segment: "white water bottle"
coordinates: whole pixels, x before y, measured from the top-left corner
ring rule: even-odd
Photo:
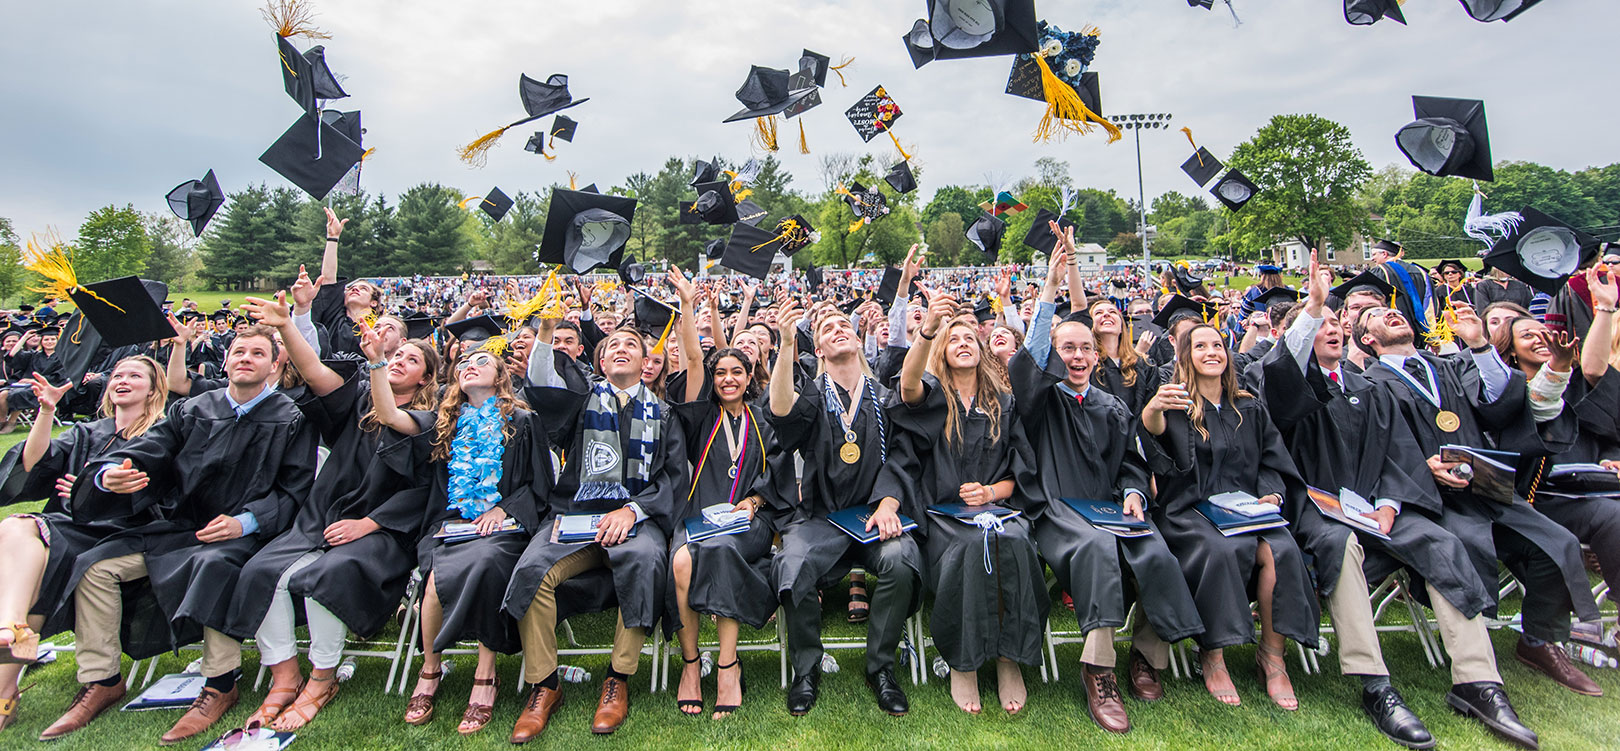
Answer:
[[[560,680],[571,683],[584,683],[591,680],[591,674],[580,667],[569,665],[558,665],[557,672]]]
[[[936,676],[943,678],[950,674],[950,667],[941,656],[934,656],[932,663],[932,669]]]
[[[700,654],[700,677],[708,677],[713,671],[715,665],[711,651],[702,651]]]
[[[1606,653],[1596,648],[1586,645],[1572,643],[1564,645],[1565,651],[1572,659],[1595,667],[1613,669],[1620,666],[1620,662]]]
[[[822,672],[825,674],[837,673],[840,669],[838,663],[831,653],[824,652],[821,661]]]
[[[356,659],[352,656],[347,656],[342,661],[336,670],[336,677],[339,682],[346,682],[354,676],[356,669]]]
[[[1606,631],[1600,623],[1577,622],[1572,625],[1571,635],[1573,639],[1590,645],[1613,648],[1617,646],[1616,636],[1618,627],[1612,627]]]

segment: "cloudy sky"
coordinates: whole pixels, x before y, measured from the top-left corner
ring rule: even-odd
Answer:
[[[331,33],[326,57],[353,96],[338,106],[363,110],[367,145],[378,150],[365,169],[365,187],[393,195],[421,181],[437,181],[477,194],[496,184],[510,193],[542,188],[576,171],[584,181],[612,185],[634,171],[655,171],[667,155],[746,157],[752,123],[720,123],[740,107],[733,96],[751,63],[792,69],[802,48],[854,59],[845,89],[832,80],[824,105],[806,115],[813,155],[802,156],[784,140],[782,157],[800,188],[817,187],[819,154],[866,150],[841,112],[875,85],[884,84],[906,113],[894,128],[922,165],[925,197],[935,186],[1025,175],[1042,155],[1066,160],[1078,184],[1136,193],[1136,159],[1130,138],[1108,146],[1100,133],[1053,144],[1030,143],[1043,105],[1003,94],[1010,58],[941,61],[914,71],[899,37],[926,11],[922,0],[320,0],[318,24]],[[1411,117],[1410,94],[1486,99],[1495,159],[1534,161],[1570,170],[1616,162],[1620,99],[1611,94],[1620,4],[1607,0],[1547,0],[1509,24],[1470,20],[1456,0],[1408,0],[1405,25],[1348,26],[1339,0],[1233,0],[1241,25],[1218,3],[1214,12],[1189,7],[1181,0],[1040,0],[1039,15],[1062,28],[1100,27],[1103,39],[1092,69],[1101,74],[1104,113],[1172,112],[1174,127],[1191,126],[1200,144],[1223,156],[1277,113],[1313,112],[1344,123],[1375,168],[1403,161],[1391,137]],[[166,190],[213,167],[228,192],[256,183],[286,184],[256,158],[299,114],[282,89],[273,37],[253,0],[84,0],[72,2],[7,2],[0,40],[0,99],[8,113],[0,121],[0,209],[24,234],[54,226],[70,234],[86,212],[111,202],[160,211]],[[456,160],[455,147],[522,115],[515,87],[519,74],[567,73],[575,96],[592,100],[568,113],[582,122],[577,138],[554,163],[522,151],[529,129],[514,129],[478,171]],[[1147,193],[1198,190],[1177,168],[1190,149],[1174,129],[1145,133],[1142,146]],[[882,137],[870,145],[887,160],[893,149]]]

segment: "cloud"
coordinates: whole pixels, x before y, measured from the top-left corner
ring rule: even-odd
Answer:
[[[796,123],[780,155],[801,190],[817,187],[820,153],[872,151],[893,158],[887,138],[863,144],[842,117],[843,109],[878,83],[886,86],[905,112],[894,131],[925,168],[924,188],[1026,174],[1042,155],[1069,161],[1077,183],[1136,194],[1136,154],[1132,138],[1108,146],[1100,133],[1044,145],[1029,140],[1042,105],[1003,94],[1009,58],[936,62],[914,71],[899,38],[927,5],[921,0],[649,0],[425,2],[421,0],[322,0],[318,23],[331,33],[327,57],[353,96],[335,106],[361,109],[375,155],[365,168],[365,188],[393,196],[421,181],[441,182],[477,194],[496,184],[510,194],[566,182],[570,170],[587,182],[611,185],[638,171],[655,171],[668,155],[746,157],[751,123],[720,123],[739,107],[733,95],[752,63],[792,69],[802,47],[857,61],[804,119],[812,156],[796,153]],[[1189,150],[1177,127],[1190,125],[1200,143],[1222,157],[1277,113],[1313,112],[1345,124],[1373,166],[1402,162],[1392,134],[1409,119],[1411,94],[1485,98],[1496,159],[1534,161],[1569,170],[1613,161],[1615,151],[1599,130],[1620,119],[1620,103],[1591,91],[1611,65],[1608,33],[1620,23],[1620,6],[1595,0],[1544,3],[1511,23],[1479,24],[1446,0],[1407,4],[1408,26],[1350,27],[1331,0],[1233,0],[1241,26],[1221,7],[1207,12],[1173,0],[1045,0],[1041,15],[1064,29],[1096,24],[1103,34],[1096,61],[1105,113],[1171,112],[1173,128],[1142,134],[1143,177],[1147,193],[1198,190],[1177,168]],[[0,122],[5,168],[0,177],[0,211],[25,232],[56,226],[69,234],[92,209],[111,203],[159,212],[169,187],[214,168],[229,191],[255,183],[286,184],[256,158],[299,114],[281,90],[272,35],[250,1],[13,3],[0,62],[8,72],[0,92],[10,111]],[[522,151],[527,125],[509,133],[481,171],[458,163],[455,148],[522,115],[515,84],[521,71],[537,77],[566,72],[574,95],[592,100],[569,112],[582,126],[554,163]]]

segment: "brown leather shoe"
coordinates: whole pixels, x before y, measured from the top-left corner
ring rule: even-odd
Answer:
[[[118,684],[110,687],[97,684],[83,685],[64,714],[40,734],[39,739],[45,741],[57,739],[84,728],[101,713],[124,698],[126,694],[126,685],[121,679]]]
[[[1144,702],[1154,702],[1163,698],[1163,688],[1156,670],[1138,650],[1132,648],[1128,664],[1129,690],[1132,696]]]
[[[1576,667],[1565,652],[1554,643],[1548,642],[1539,647],[1532,647],[1521,637],[1515,649],[1515,656],[1518,661],[1547,676],[1566,688],[1578,694],[1596,697],[1603,696],[1601,687]]]
[[[1131,729],[1114,672],[1110,669],[1083,664],[1084,682],[1086,689],[1089,713],[1098,726],[1107,731],[1119,734],[1125,734]]]
[[[559,689],[536,685],[532,687],[529,697],[515,724],[510,740],[514,744],[524,744],[539,736],[544,731],[553,713],[563,705],[563,695]]]
[[[610,734],[616,731],[626,719],[629,710],[628,693],[628,686],[625,680],[609,677],[604,682],[598,708],[593,718],[592,732],[596,734]]]
[[[219,721],[237,702],[239,698],[238,688],[234,687],[228,692],[224,693],[205,687],[186,713],[175,724],[171,729],[160,738],[159,745],[167,746],[182,742],[205,731]]]

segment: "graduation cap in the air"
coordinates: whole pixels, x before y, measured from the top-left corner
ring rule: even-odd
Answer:
[[[547,148],[555,149],[555,141],[559,139],[571,142],[577,130],[578,122],[562,114],[557,114],[548,131],[536,131],[529,139],[525,146],[525,150],[543,156],[549,161],[557,158],[552,154],[547,152]]]
[[[1019,54],[1014,58],[1005,91],[1009,94],[1043,102],[1048,106],[1034,134],[1038,141],[1049,141],[1055,136],[1061,139],[1069,132],[1089,133],[1094,125],[1102,127],[1108,134],[1110,143],[1123,137],[1120,130],[1102,116],[1099,75],[1089,69],[1101,37],[1095,32],[1068,32],[1042,21],[1037,27],[1041,50]]]
[[[999,252],[1006,229],[1006,222],[988,212],[982,212],[967,229],[965,233],[969,242],[983,253],[987,263],[993,263],[999,258]]]
[[[1541,0],[1460,0],[1471,18],[1479,22],[1510,21],[1533,6]]]
[[[737,221],[743,223],[756,226],[767,216],[767,212],[751,200],[746,198],[736,203]]]
[[[846,117],[864,142],[869,142],[878,135],[890,131],[894,124],[903,114],[894,99],[889,95],[884,86],[880,85],[862,97],[845,112]]]
[[[617,267],[625,243],[629,236],[637,202],[632,198],[558,188],[553,191],[541,244],[534,255],[540,264],[561,263],[580,275],[600,266]]]
[[[189,180],[173,188],[166,196],[166,200],[173,213],[178,217],[191,223],[195,236],[199,236],[214,215],[224,202],[225,196],[211,168],[201,180]]]
[[[811,266],[805,269],[806,281],[812,292],[818,290],[822,285],[824,281],[823,272],[819,267]]]
[[[1344,15],[1347,22],[1353,25],[1371,25],[1386,17],[1404,25],[1406,21],[1400,7],[1400,0],[1344,0]]]
[[[776,236],[780,241],[780,252],[789,257],[818,240],[819,235],[811,224],[801,215],[792,215],[782,218],[775,223],[774,228]]]
[[[1213,185],[1210,191],[1220,202],[1233,211],[1241,210],[1259,191],[1258,187],[1237,170],[1233,169],[1227,171],[1225,175]]]
[[[1332,299],[1336,299],[1342,303],[1351,294],[1359,292],[1368,292],[1376,295],[1382,300],[1389,300],[1394,291],[1393,287],[1382,278],[1369,271],[1364,271],[1344,282],[1330,289],[1329,293]]]
[[[1033,0],[926,0],[929,18],[916,20],[911,31],[902,37],[915,68],[936,60],[1009,55],[1036,51],[1038,43],[1037,20]]]
[[[914,191],[918,186],[908,161],[902,160],[891,167],[889,172],[884,179],[897,193],[904,194]]]
[[[1174,295],[1164,306],[1152,320],[1153,324],[1168,331],[1175,322],[1184,318],[1193,318],[1201,322],[1210,322],[1218,311],[1218,305],[1212,302],[1202,302],[1180,295]]]
[[[723,178],[714,182],[699,184],[696,188],[699,195],[696,201],[690,202],[683,201],[678,203],[678,223],[683,224],[700,224],[721,225],[735,223],[738,219],[738,208],[728,181]]]
[[[494,187],[485,195],[481,197],[475,197],[462,202],[464,206],[474,200],[478,200],[478,207],[495,222],[499,222],[514,205],[514,201],[509,197],[498,187]]]
[[[316,118],[313,128],[310,119],[300,116],[260,157],[260,161],[317,200],[324,199],[331,190],[364,155],[364,149],[323,118]]]
[[[1599,240],[1531,207],[1520,211],[1523,219],[1509,234],[1496,243],[1485,257],[1489,264],[1549,295],[1556,295],[1573,273],[1596,257]]]
[[[671,331],[676,317],[679,312],[678,308],[655,298],[638,289],[632,291],[635,298],[634,307],[635,324],[638,331],[657,340],[651,352],[662,353]]]
[[[850,233],[858,230],[861,226],[890,213],[886,197],[876,188],[868,189],[858,181],[852,181],[848,187],[841,185],[834,190],[851,208],[856,217],[856,222],[850,226]]]
[[[108,346],[119,347],[167,339],[177,335],[158,303],[168,292],[165,285],[161,293],[155,297],[142,280],[133,275],[86,285],[69,294],[79,311],[100,334],[101,338]]]
[[[565,109],[585,103],[589,98],[573,100],[568,88],[568,76],[561,74],[553,74],[544,82],[533,79],[520,73],[519,94],[527,116],[508,125],[488,133],[471,143],[459,149],[459,157],[470,166],[483,166],[489,149],[511,128],[539,119]]]
[[[1024,244],[1045,254],[1049,257],[1057,246],[1059,239],[1057,235],[1053,233],[1050,227],[1050,222],[1054,221],[1058,222],[1060,229],[1076,226],[1074,222],[1048,209],[1043,208],[1038,211],[1029,230],[1023,240]]]
[[[1398,147],[1414,166],[1428,174],[1438,176],[1457,176],[1489,181],[1494,177],[1492,166],[1486,118],[1482,101],[1439,97],[1413,96],[1414,120],[1395,135]]]
[[[325,61],[323,46],[317,45],[304,52],[300,52],[283,36],[278,33],[276,37],[285,92],[311,117],[317,113],[318,101],[344,98],[349,95],[344,91]]]
[[[1181,293],[1189,293],[1204,284],[1206,278],[1197,276],[1182,262],[1171,266],[1172,278]]]
[[[705,247],[705,257],[711,260],[719,260],[722,256],[727,243],[725,237],[709,241]]]
[[[1003,190],[997,192],[995,197],[979,204],[980,208],[996,216],[1014,216],[1026,210],[1028,206],[1009,192]]]
[[[1188,0],[1189,7],[1201,7],[1206,10],[1210,10],[1213,8],[1214,0]]]
[[[638,284],[644,281],[647,275],[646,269],[644,265],[636,261],[628,259],[618,267],[617,272],[620,279],[625,285],[633,285]]]
[[[720,256],[720,265],[761,280],[766,279],[777,251],[781,248],[782,240],[777,234],[769,230],[746,224],[733,224],[731,234]]]
[[[752,65],[744,83],[736,92],[736,98],[744,107],[723,121],[728,122],[769,117],[783,113],[799,101],[816,93],[815,87],[793,89],[790,85],[791,76],[788,71]]]
[[[452,335],[465,342],[481,341],[500,334],[503,330],[500,321],[488,314],[466,319],[445,325],[445,329]]]
[[[1201,187],[1206,186],[1224,168],[1224,164],[1205,148],[1199,147],[1196,152],[1181,165],[1182,170]]]
[[[879,287],[874,296],[877,300],[886,305],[892,305],[896,299],[899,289],[899,282],[903,272],[898,267],[886,266]],[[907,297],[917,294],[921,288],[913,278],[907,291]]]
[[[694,176],[689,185],[695,188],[702,183],[711,183],[721,179],[721,175],[718,165],[718,158],[712,161],[696,160],[695,165]]]
[[[346,112],[332,109],[324,109],[320,114],[322,121],[329,125],[357,145],[363,145],[363,137],[366,131],[361,124],[361,112],[358,110]]]

